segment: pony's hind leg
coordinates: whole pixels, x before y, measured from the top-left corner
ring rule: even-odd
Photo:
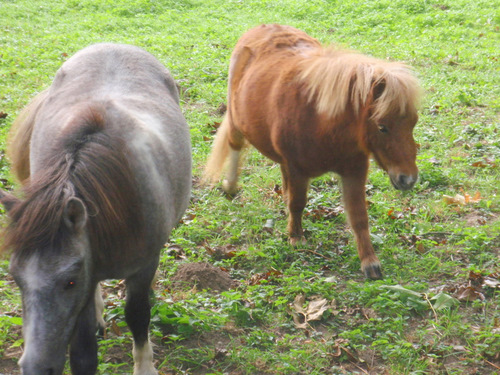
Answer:
[[[309,184],[309,179],[295,171],[293,168],[282,166],[283,187],[285,200],[288,208],[288,226],[289,240],[292,245],[296,245],[305,242],[302,226],[302,214],[307,201],[307,192]]]
[[[231,147],[230,150],[227,165],[226,178],[223,182],[223,189],[227,194],[232,195],[236,194],[237,190],[237,184],[239,172],[239,162],[240,158],[241,150],[235,150]]]
[[[150,309],[149,294],[152,281],[154,277],[157,263],[155,263],[145,270],[144,269],[135,275],[126,279],[127,295],[125,313],[127,323],[132,332],[134,340],[133,354],[134,362],[134,375],[157,375],[158,373],[154,367],[153,360],[153,352],[149,337]]]
[[[99,333],[102,337],[104,335],[104,331],[106,327],[106,324],[103,318],[104,306],[104,301],[102,295],[102,290],[100,284],[98,284],[96,289],[94,298],[95,304],[96,315],[97,327]]]
[[[71,370],[73,375],[91,375],[96,374],[98,362],[97,357],[96,319],[95,303],[94,298],[89,298],[89,301],[80,314],[76,323],[76,327],[70,343],[70,349],[69,353]]]
[[[281,171],[282,177],[282,188],[283,198],[285,202],[286,204],[288,200],[288,173],[285,166],[282,164],[280,164]]]

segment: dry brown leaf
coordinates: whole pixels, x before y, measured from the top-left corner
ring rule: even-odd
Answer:
[[[273,189],[274,193],[275,193],[280,196],[283,195],[283,192],[280,186],[276,184]]]
[[[173,256],[176,260],[185,259],[187,259],[184,249],[181,246],[173,244],[174,245],[169,245],[167,248],[167,253],[169,256]]]
[[[284,274],[280,271],[273,268],[271,270],[265,273],[259,273],[255,274],[251,277],[249,281],[249,285],[259,285],[264,281],[268,281],[272,278],[275,278],[280,277]]]
[[[466,205],[465,197],[459,194],[457,194],[453,197],[447,195],[443,195],[443,199],[446,204],[451,205],[459,205],[463,206]]]
[[[443,195],[443,199],[446,204],[451,205],[455,205],[464,206],[468,204],[476,203],[481,202],[482,198],[479,191],[478,191],[472,196],[464,191],[465,190],[461,189],[462,194],[457,194],[453,197],[447,195]]]
[[[305,296],[299,293],[295,298],[291,308],[290,312],[293,318],[295,324],[297,328],[305,329],[309,326],[308,322],[317,320],[321,319],[325,311],[327,311],[331,306],[327,299],[323,298],[310,301],[306,308],[304,306],[306,302]]]
[[[479,291],[473,287],[471,286],[463,287],[463,286],[458,289],[458,290],[456,294],[456,298],[461,301],[465,301],[467,302],[479,299],[479,300],[483,301],[485,300],[485,296]]]
[[[112,319],[111,325],[111,329],[113,333],[117,336],[121,336],[122,335],[121,330],[117,324],[115,320],[116,319]]]
[[[500,280],[492,278],[493,277],[485,277],[484,279],[483,286],[489,287],[492,288],[500,288]]]
[[[214,248],[210,247],[206,241],[203,245],[208,254],[215,258],[216,259],[230,259],[235,257],[238,253],[238,249],[235,245],[229,244],[219,247]]]
[[[353,362],[357,362],[362,361],[349,347],[349,340],[345,339],[336,339],[333,347],[333,351],[330,355],[334,357],[340,357],[343,353],[344,355],[345,353],[349,360]]]
[[[483,168],[490,167],[495,168],[497,165],[494,159],[486,157],[483,160],[475,162],[470,165],[473,167],[479,168]]]

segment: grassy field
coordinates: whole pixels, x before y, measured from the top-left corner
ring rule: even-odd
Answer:
[[[49,86],[57,69],[68,57],[87,45],[102,41],[135,44],[151,52],[168,67],[182,88],[182,108],[191,129],[194,170],[193,201],[162,255],[151,328],[159,374],[500,374],[500,53],[500,11],[495,0],[384,0],[343,2],[332,0],[243,1],[229,0],[1,0],[0,9],[0,180],[5,190],[15,187],[4,152],[6,135],[17,114],[35,94]],[[420,146],[418,161],[420,180],[411,192],[394,191],[386,174],[373,164],[367,186],[371,232],[384,272],[384,280],[367,282],[362,275],[353,237],[346,223],[337,177],[328,174],[312,182],[304,223],[308,244],[296,249],[287,244],[285,207],[276,185],[281,185],[279,167],[251,150],[241,177],[241,191],[230,201],[218,190],[199,186],[198,182],[225,99],[228,61],[232,48],[243,31],[262,23],[280,23],[298,27],[325,43],[335,43],[381,58],[403,61],[414,67],[425,93],[415,136]],[[110,280],[106,283],[108,332],[99,342],[100,374],[123,374],[132,372],[131,341],[123,317],[123,282]],[[19,374],[15,362],[22,352],[20,294],[8,272],[8,257],[0,258],[0,374]],[[171,281],[180,265],[205,261],[224,271],[238,286],[221,293],[197,288],[175,289]]]

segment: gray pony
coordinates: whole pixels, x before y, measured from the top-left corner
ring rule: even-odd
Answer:
[[[4,235],[4,247],[12,251],[10,270],[22,292],[24,353],[19,363],[24,375],[58,375],[63,373],[68,345],[72,374],[95,374],[97,369],[97,317],[102,306],[98,283],[105,279],[125,279],[127,289],[126,320],[134,339],[134,375],[158,374],[153,365],[153,353],[148,334],[150,318],[149,290],[159,262],[159,255],[173,227],[178,223],[188,204],[191,186],[191,157],[189,131],[180,109],[178,92],[174,81],[166,68],[154,57],[138,47],[112,44],[98,44],[83,49],[62,65],[50,87],[35,98],[23,111],[15,122],[9,150],[14,173],[23,185],[21,199],[0,189],[0,199],[11,219]]]

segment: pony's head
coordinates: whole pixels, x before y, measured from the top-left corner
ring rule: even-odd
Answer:
[[[10,271],[21,291],[23,307],[23,320],[24,352],[19,364],[24,374],[62,374],[64,366],[67,346],[74,332],[74,328],[83,308],[86,304],[93,289],[93,282],[91,278],[91,260],[87,229],[87,211],[82,201],[66,192],[61,192],[60,201],[54,204],[43,202],[40,198],[20,200],[5,192],[0,192],[0,200],[4,205],[12,219],[11,228],[7,231],[6,241],[14,243],[10,265]],[[54,222],[58,223],[57,227],[50,227]]]
[[[412,133],[418,118],[417,111],[420,94],[419,84],[409,68],[403,64],[381,60],[350,51],[341,50],[335,47],[328,47],[309,52],[308,58],[303,58],[299,66],[298,80],[307,86],[309,102],[314,102],[317,112],[331,118],[349,118],[353,122],[357,122],[362,129],[361,148],[372,154],[380,166],[388,172],[392,183],[397,189],[406,190],[412,188],[419,176],[415,161],[417,148]]]
[[[416,165],[417,146],[413,136],[413,130],[418,120],[417,108],[420,90],[416,80],[404,65],[393,63],[384,63],[374,69],[371,87],[366,103],[362,119],[366,128],[365,135],[366,146],[377,162],[389,175],[392,185],[398,190],[408,190],[412,188],[418,179],[418,169]]]

